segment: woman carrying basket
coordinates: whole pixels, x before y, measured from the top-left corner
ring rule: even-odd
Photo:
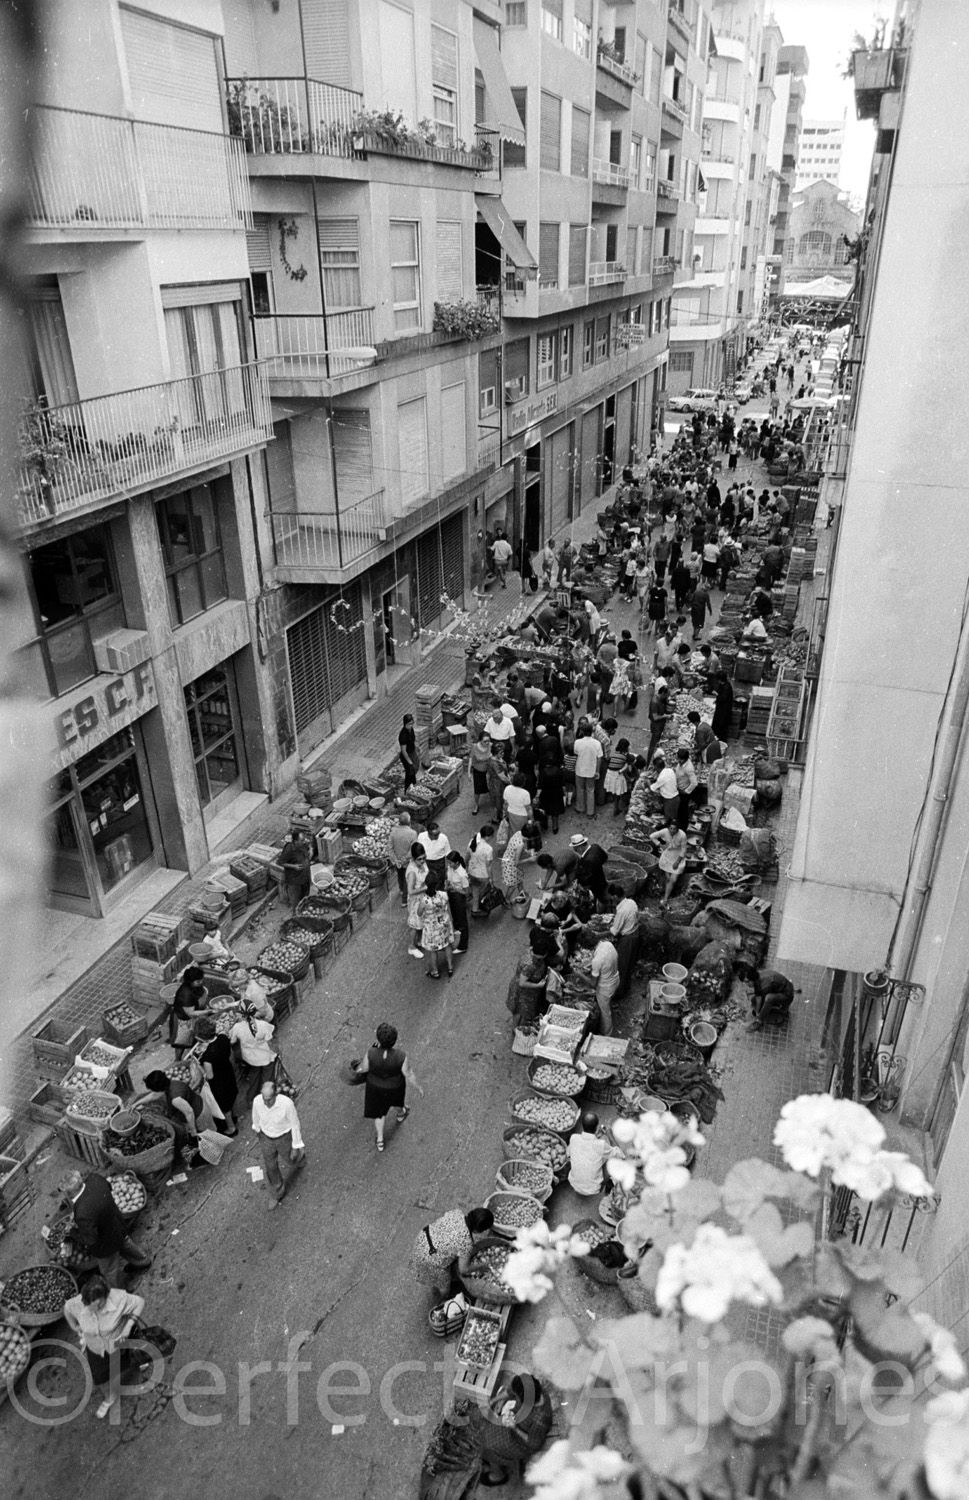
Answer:
[[[397,1047],[398,1033],[395,1027],[387,1023],[382,1023],[376,1027],[375,1040],[362,1062],[351,1064],[357,1076],[365,1074],[364,1118],[374,1121],[377,1152],[383,1152],[385,1148],[384,1132],[386,1116],[392,1108],[397,1108],[397,1123],[403,1123],[409,1115],[409,1108],[406,1104],[406,1090],[408,1082],[412,1083],[423,1099],[424,1091],[412,1071],[405,1052]]]

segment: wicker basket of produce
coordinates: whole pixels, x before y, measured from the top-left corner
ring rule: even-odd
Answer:
[[[290,973],[294,980],[298,981],[304,978],[308,972],[310,964],[310,948],[283,936],[260,952],[257,958],[257,964],[261,967]]]
[[[516,1095],[510,1103],[510,1113],[516,1122],[551,1130],[567,1138],[575,1130],[580,1114],[579,1106],[570,1099],[537,1094],[529,1090]]]
[[[551,1166],[526,1157],[514,1157],[503,1161],[496,1174],[496,1190],[501,1191],[526,1192],[545,1203],[551,1193],[553,1185],[553,1174]]]
[[[298,943],[309,948],[311,957],[322,957],[332,945],[333,935],[332,923],[327,922],[324,930],[315,929],[298,917],[294,917],[282,922],[278,933],[282,939]]]
[[[140,1176],[166,1170],[170,1167],[175,1155],[176,1136],[174,1125],[162,1116],[139,1110],[140,1122],[134,1131],[120,1136],[114,1134],[109,1127],[105,1137],[104,1148],[111,1164],[131,1170]]]
[[[71,1128],[83,1134],[99,1134],[105,1129],[113,1115],[120,1111],[122,1100],[115,1094],[94,1088],[71,1096],[65,1112],[65,1119]]]
[[[462,1274],[462,1281],[468,1295],[478,1301],[500,1306],[513,1304],[517,1300],[512,1289],[502,1278],[502,1272],[512,1251],[506,1239],[496,1236],[487,1236],[477,1240],[467,1271]]]
[[[615,1265],[609,1265],[596,1254],[590,1254],[576,1258],[575,1263],[583,1275],[598,1284],[614,1286],[618,1284],[620,1267],[626,1260],[623,1252],[623,1261]],[[616,1244],[621,1251],[621,1246],[616,1237],[616,1231],[605,1224],[589,1219],[581,1221],[573,1226],[573,1235],[580,1238],[590,1246],[590,1251],[601,1251],[601,1247],[608,1244]]]
[[[360,869],[344,868],[342,873],[338,875],[325,890],[324,897],[331,900],[337,898],[348,903],[351,910],[362,911],[369,908],[371,887],[368,873]]]
[[[662,1065],[667,1065],[681,1061],[688,1061],[696,1063],[702,1063],[704,1059],[700,1049],[688,1042],[671,1040],[654,1043],[654,1055],[657,1062]]]
[[[568,1154],[564,1139],[554,1132],[522,1123],[505,1129],[502,1138],[508,1156],[525,1156],[545,1163],[550,1166],[556,1179],[561,1180],[568,1170]]]
[[[47,1228],[48,1232],[44,1239],[48,1258],[76,1274],[93,1268],[96,1263],[93,1257],[80,1248],[75,1247],[69,1236],[74,1224],[73,1214],[68,1212],[55,1219]]]
[[[64,1303],[79,1290],[73,1274],[62,1265],[48,1265],[30,1267],[16,1273],[7,1280],[4,1287],[4,1302],[16,1307],[20,1324],[24,1327],[43,1327],[58,1321],[63,1314]]]
[[[331,922],[334,932],[345,930],[350,921],[350,904],[348,900],[336,894],[330,895],[329,891],[317,888],[315,894],[305,898],[297,906],[295,915],[301,919],[309,917],[323,918]]]
[[[112,1196],[121,1216],[132,1222],[147,1204],[147,1190],[133,1171],[128,1170],[111,1176],[108,1180]]]
[[[356,872],[362,872],[366,874],[371,888],[376,889],[386,883],[389,861],[385,858],[379,858],[363,855],[351,854],[342,857],[336,861],[334,868],[337,875],[342,876]]]
[[[11,1382],[17,1379],[27,1367],[30,1359],[31,1345],[30,1339],[23,1329],[11,1322],[0,1322],[0,1383]]]
[[[587,1104],[616,1105],[622,1097],[622,1085],[617,1079],[613,1069],[591,1066],[587,1070],[587,1083],[584,1099]]]
[[[494,1231],[498,1234],[513,1238],[518,1229],[532,1225],[544,1216],[545,1210],[543,1203],[528,1193],[501,1191],[492,1194],[485,1202],[485,1207],[491,1210],[494,1216]]]
[[[529,1085],[535,1092],[546,1096],[559,1098],[566,1097],[576,1098],[585,1088],[586,1075],[578,1070],[567,1065],[554,1063],[534,1057],[527,1070]]]
[[[514,1033],[512,1044],[512,1052],[517,1055],[532,1057],[534,1052],[539,1033],[537,1027],[516,1027]]]

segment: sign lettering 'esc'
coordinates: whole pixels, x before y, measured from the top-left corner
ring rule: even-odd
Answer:
[[[157,701],[151,662],[145,662],[95,688],[70,707],[59,712],[55,718],[55,730],[59,749],[65,762],[72,757],[62,755],[83,740],[87,744],[97,743],[155,705]]]

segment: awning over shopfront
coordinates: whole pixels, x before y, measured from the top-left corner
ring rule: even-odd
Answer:
[[[501,200],[483,195],[476,195],[476,204],[479,214],[495,235],[507,257],[520,269],[535,272],[539,265],[511,220],[507,210]]]
[[[479,123],[487,128],[498,131],[502,138],[517,145],[525,145],[525,132],[509,86],[498,47],[498,31],[476,16],[472,25],[477,63],[485,80],[485,119]]]

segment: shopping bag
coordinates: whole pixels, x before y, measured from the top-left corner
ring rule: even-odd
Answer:
[[[498,827],[495,838],[495,851],[500,854],[506,849],[511,835],[510,825],[508,819],[503,817]]]
[[[504,895],[494,884],[489,882],[482,892],[479,903],[481,911],[487,915],[496,909],[503,908],[507,903]]]

